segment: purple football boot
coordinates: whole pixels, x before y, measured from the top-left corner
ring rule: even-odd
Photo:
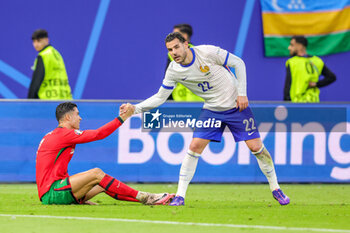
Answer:
[[[175,196],[169,205],[170,206],[184,206],[184,198],[181,196]]]
[[[289,197],[284,194],[281,189],[277,189],[272,192],[274,198],[282,205],[286,205],[290,203],[290,201]]]

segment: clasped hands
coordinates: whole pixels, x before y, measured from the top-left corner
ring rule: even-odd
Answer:
[[[121,118],[125,121],[126,120],[131,116],[132,116],[135,110],[135,106],[129,103],[125,103],[127,104],[122,104],[119,109],[119,114]]]

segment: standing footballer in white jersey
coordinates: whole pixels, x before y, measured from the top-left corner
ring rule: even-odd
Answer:
[[[248,147],[257,159],[260,168],[268,180],[273,196],[281,205],[287,205],[290,201],[288,197],[284,195],[278,184],[273,162],[271,156],[262,143],[253,115],[248,105],[248,99],[246,95],[246,72],[244,62],[236,56],[218,47],[207,45],[197,46],[189,48],[188,43],[181,34],[175,32],[168,35],[165,40],[167,48],[170,54],[174,59],[170,64],[168,68],[162,85],[156,94],[135,106],[134,115],[154,108],[164,103],[177,83],[181,83],[189,89],[195,94],[203,98],[205,102],[198,120],[204,121],[210,118],[214,118],[222,122],[222,128],[207,128],[195,129],[190,147],[182,163],[180,171],[177,194],[169,205],[178,206],[184,205],[184,200],[188,186],[194,175],[199,157],[210,141],[221,141],[222,134],[226,126],[230,129],[236,142],[241,141],[245,141]],[[235,68],[237,80],[229,70],[227,66]]]

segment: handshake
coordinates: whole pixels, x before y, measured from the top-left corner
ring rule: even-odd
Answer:
[[[120,106],[119,113],[120,117],[124,120],[123,121],[127,120],[130,116],[132,116],[135,110],[135,106],[129,103],[125,104],[123,104]]]

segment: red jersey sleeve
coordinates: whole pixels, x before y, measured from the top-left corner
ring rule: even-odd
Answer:
[[[63,144],[67,146],[72,145],[85,143],[100,140],[105,138],[111,134],[118,128],[122,125],[123,121],[120,117],[118,117],[99,128],[95,130],[86,130],[82,131],[78,130],[69,130],[67,134],[64,138],[65,140]]]

